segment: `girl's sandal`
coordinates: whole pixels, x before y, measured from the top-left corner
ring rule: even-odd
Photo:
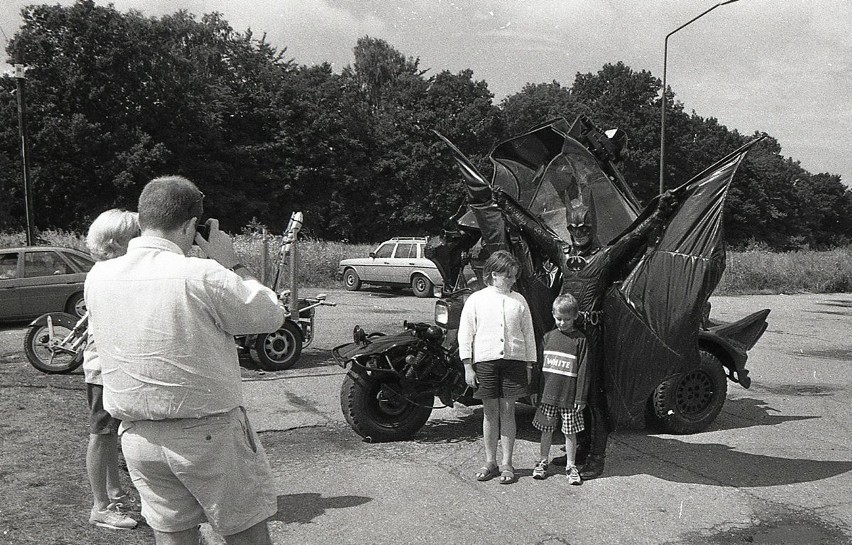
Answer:
[[[516,482],[517,478],[514,472],[514,469],[512,465],[507,464],[505,465],[499,466],[500,474],[500,484],[511,484]]]
[[[495,463],[494,465],[485,465],[479,469],[475,475],[477,481],[487,481],[499,475],[498,467]]]

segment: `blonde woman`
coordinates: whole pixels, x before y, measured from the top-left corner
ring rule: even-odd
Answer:
[[[120,485],[118,459],[118,426],[120,422],[112,417],[103,407],[103,385],[100,365],[94,343],[90,337],[84,356],[83,366],[87,390],[87,397],[90,410],[89,437],[86,459],[87,471],[94,499],[89,521],[92,525],[115,529],[133,529],[138,523],[119,509],[133,501]],[[137,213],[112,208],[100,214],[90,226],[86,241],[87,248],[96,261],[105,261],[125,254],[129,241],[140,234]]]

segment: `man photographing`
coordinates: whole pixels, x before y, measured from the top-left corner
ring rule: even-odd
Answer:
[[[238,261],[231,239],[218,229],[218,221],[209,220],[210,233],[207,241],[195,232],[203,210],[203,194],[186,178],[170,175],[149,181],[140,195],[138,208],[141,236],[130,242],[126,256],[98,263],[87,276],[85,291],[91,328],[102,362],[105,410],[121,421],[122,451],[142,503],[142,514],[154,531],[157,545],[198,544],[198,525],[206,521],[231,544],[270,544],[266,519],[277,512],[277,496],[266,454],[250,425],[243,404],[235,335],[277,331],[286,316],[274,292],[256,281]],[[195,241],[210,259],[185,256]]]

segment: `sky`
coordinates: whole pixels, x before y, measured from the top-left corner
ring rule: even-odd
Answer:
[[[647,70],[662,79],[665,36],[720,1],[716,0],[188,0],[112,0],[117,11],[134,9],[152,17],[184,9],[196,15],[219,11],[235,30],[266,34],[268,42],[299,64],[330,63],[337,72],[354,61],[352,51],[358,38],[366,35],[383,39],[406,56],[419,58],[421,68],[433,73],[472,69],[474,79],[486,81],[497,102],[529,83],[558,82],[568,88],[578,73],[596,73],[607,63],[622,61],[634,70]],[[809,172],[839,174],[848,187],[852,182],[852,0],[737,0],[718,7],[669,37],[666,74],[667,84],[687,109],[746,135],[764,131],[778,140],[784,155],[800,162]],[[3,0],[0,9],[0,27],[10,39],[21,25],[20,8],[38,1]],[[44,3],[70,5],[72,0],[53,0]]]

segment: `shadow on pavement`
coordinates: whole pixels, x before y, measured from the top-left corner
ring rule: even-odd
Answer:
[[[268,520],[289,523],[299,523],[306,524],[311,522],[315,518],[325,513],[325,510],[354,507],[372,501],[372,498],[360,496],[343,496],[323,498],[319,493],[300,493],[298,494],[282,495],[278,496],[278,512]]]
[[[781,415],[779,410],[773,408],[765,401],[753,398],[739,398],[737,399],[728,399],[725,403],[723,411],[710,426],[710,430],[730,430],[747,428],[755,426],[771,426],[783,423],[822,418],[818,416]]]
[[[611,443],[616,442],[627,449],[618,456],[609,456],[605,476],[630,476],[644,474],[674,482],[736,487],[758,487],[784,485],[816,481],[836,476],[852,470],[852,461],[828,461],[803,458],[787,458],[743,452],[727,445],[715,443],[691,443],[672,438],[639,435],[643,432],[631,432],[611,438]]]

